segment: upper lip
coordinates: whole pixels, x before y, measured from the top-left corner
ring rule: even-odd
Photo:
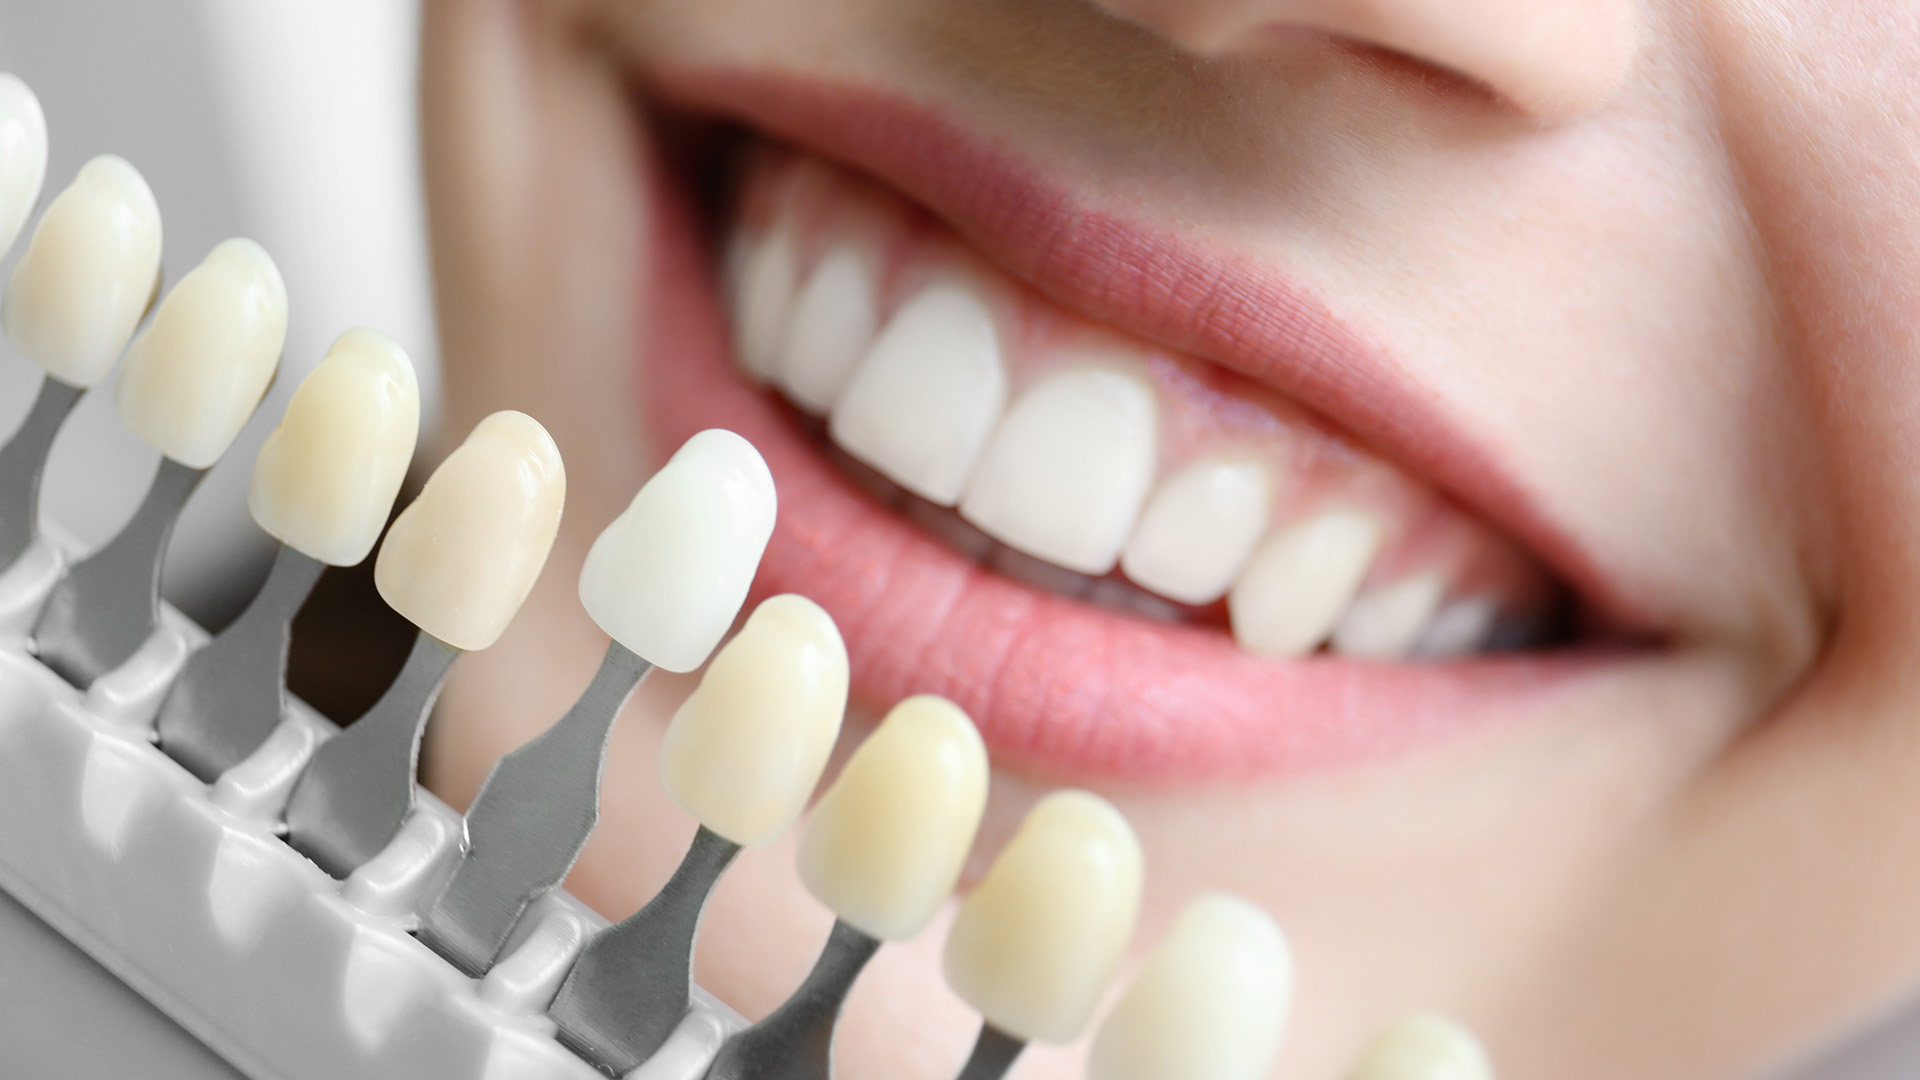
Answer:
[[[1583,620],[1616,632],[1648,632],[1650,619],[1600,568],[1590,552],[1543,510],[1540,499],[1396,364],[1388,352],[1334,313],[1312,289],[1263,265],[1081,200],[1034,164],[928,106],[868,89],[785,75],[722,69],[671,67],[650,72],[652,87],[672,106],[736,121],[869,173],[921,203],[1008,271],[1067,309],[1240,372],[1314,409],[1390,458],[1419,473],[1525,545],[1580,597]]]

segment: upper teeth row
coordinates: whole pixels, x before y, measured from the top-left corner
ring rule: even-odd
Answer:
[[[801,408],[826,416],[834,443],[917,496],[957,510],[984,533],[1013,548],[1081,574],[1103,576],[1118,566],[1138,585],[1180,603],[1205,605],[1226,597],[1234,635],[1251,652],[1297,657],[1326,644],[1350,656],[1456,655],[1483,647],[1495,628],[1496,604],[1486,596],[1448,597],[1448,573],[1436,567],[1379,583],[1368,578],[1393,531],[1385,515],[1371,506],[1325,504],[1303,518],[1275,521],[1275,470],[1255,452],[1212,453],[1161,475],[1161,403],[1140,351],[1119,340],[1046,346],[1046,374],[1010,401],[1006,346],[1011,294],[986,271],[956,263],[929,274],[884,312],[882,245],[869,235],[839,236],[806,266],[790,198],[769,229],[737,238],[728,265],[737,358],[753,377],[776,385]]]

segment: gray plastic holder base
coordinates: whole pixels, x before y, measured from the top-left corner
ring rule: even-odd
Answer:
[[[207,786],[153,745],[153,719],[167,686],[205,633],[169,607],[158,631],[131,660],[81,693],[29,655],[25,636],[72,547],[43,538],[0,578],[0,888],[240,1072],[254,1080],[593,1080],[603,1075],[559,1045],[544,1011],[584,941],[607,922],[562,891],[547,896],[523,920],[500,963],[481,980],[466,978],[411,936],[425,895],[450,869],[462,829],[459,817],[426,791],[394,842],[345,882],[335,881],[281,840],[276,829],[291,787],[314,748],[338,729],[300,702],[259,752]],[[698,987],[693,1010],[657,1055],[628,1074],[628,1080],[698,1080],[721,1042],[745,1021]]]

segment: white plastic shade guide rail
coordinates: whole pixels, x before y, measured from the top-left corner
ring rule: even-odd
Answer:
[[[24,643],[37,610],[67,562],[60,545],[44,536],[0,578],[0,887],[233,1066],[255,1080],[590,1080],[603,1075],[558,1043],[545,1010],[583,942],[606,921],[563,893],[549,894],[524,920],[500,962],[483,979],[466,978],[412,936],[424,896],[451,865],[461,831],[460,817],[423,791],[417,810],[386,850],[344,882],[337,882],[286,844],[275,831],[290,790],[312,750],[337,730],[299,701],[265,746],[209,786],[152,744],[153,717],[170,681],[204,632],[169,608],[159,630],[132,659],[82,693],[31,657]],[[692,1010],[659,1053],[628,1074],[630,1080],[698,1080],[724,1037],[745,1022],[698,988]]]

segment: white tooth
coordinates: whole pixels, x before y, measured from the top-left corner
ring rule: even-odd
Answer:
[[[1131,827],[1113,806],[1086,791],[1054,791],[1038,802],[978,885],[962,902],[946,943],[943,966],[949,985],[993,1026],[1018,1039],[1062,1043],[1074,1041],[1085,1026],[1122,957],[1131,936],[1140,901],[1143,857]]]
[[[1277,1055],[1290,1007],[1293,981],[1290,949],[1278,926],[1256,906],[1230,895],[1210,894],[1191,901],[1104,1021],[1093,1045],[1088,1068],[1089,1080],[1258,1080],[1267,1075]]]
[[[771,381],[774,375],[797,284],[797,244],[792,228],[782,220],[756,241],[749,241],[739,267],[737,289],[734,298],[734,344],[738,359],[749,374],[762,381]]]
[[[1439,573],[1421,573],[1362,594],[1354,600],[1336,627],[1331,642],[1332,650],[1346,656],[1379,659],[1403,658],[1411,653],[1444,598],[1446,583]]]
[[[540,423],[520,412],[501,411],[484,418],[430,477],[418,497],[392,523],[375,562],[375,583],[385,602],[432,636],[465,651],[484,649],[499,637],[526,597],[545,562],[557,530],[565,494],[565,472],[557,447]]]
[[[150,323],[129,348],[116,385],[116,406],[128,426],[169,458],[194,468],[207,468],[219,459],[250,417],[274,377],[286,336],[287,294],[278,269],[267,252],[251,239],[237,238],[221,242],[167,294]]]
[[[847,923],[881,940],[905,940],[920,932],[951,893],[973,843],[987,797],[989,759],[973,722],[957,706],[939,697],[924,694],[899,703],[857,750],[809,815],[798,860],[801,875],[813,894]]]
[[[858,247],[844,246],[824,256],[794,301],[782,347],[778,375],[790,398],[806,410],[823,415],[831,410],[877,331],[878,273],[872,258]]]
[[[1347,1073],[1344,1080],[1493,1080],[1493,1070],[1484,1050],[1473,1034],[1459,1023],[1443,1016],[1421,1013],[1402,1018],[1371,1044],[1356,1067]]]
[[[1137,375],[1104,367],[1082,367],[1055,374],[1027,390],[1008,411],[984,450],[960,508],[962,515],[992,537],[1037,557],[1082,574],[1100,576],[1114,568],[1151,484],[1157,461],[1157,398],[1151,386]]]
[[[820,777],[839,731],[847,696],[849,660],[832,618],[809,599],[789,594],[770,598],[757,607],[738,634],[718,652],[696,688],[672,718],[661,747],[661,778],[670,795],[710,830],[738,844],[763,844],[778,838],[799,814]]]
[[[702,665],[739,613],[775,523],[776,494],[773,480],[760,454],[745,438],[725,429],[710,429],[692,436],[638,492],[627,509],[601,533],[590,549],[578,581],[581,603],[602,629],[628,649],[667,671],[688,672]]]
[[[1371,516],[1351,511],[1330,511],[1284,528],[1261,543],[1227,596],[1234,637],[1251,652],[1284,657],[1305,655],[1325,641],[1353,597],[1384,537],[1380,526]]]
[[[1197,605],[1209,604],[1224,595],[1262,534],[1270,517],[1273,482],[1268,469],[1258,462],[1232,458],[1214,458],[1193,463],[1163,482],[1148,500],[1120,563],[1129,578],[1142,587],[1179,602]]]
[[[944,282],[927,287],[901,307],[878,336],[833,409],[829,433],[841,448],[919,496],[948,507],[957,503],[981,449],[1005,405],[1006,379],[994,313],[982,289],[970,283]]]
[[[1498,610],[1494,602],[1488,597],[1469,597],[1454,601],[1441,608],[1421,635],[1414,651],[1416,655],[1434,658],[1451,658],[1481,651],[1491,638],[1496,627]]]
[[[281,423],[269,435],[255,460],[248,504],[255,519],[268,534],[311,557],[336,566],[357,565],[371,550],[386,522],[412,457],[418,431],[419,393],[413,365],[400,347],[375,330],[360,328],[343,333],[292,395]]]
[[[43,112],[36,97],[24,82],[12,74],[0,73],[0,256],[9,250],[38,199],[44,181],[47,153],[47,131]]]
[[[84,164],[75,180],[50,203],[10,278],[0,308],[0,326],[14,345],[59,381],[78,387],[92,386],[110,370],[146,310],[157,282],[161,247],[161,218],[151,191],[136,169],[118,156],[102,155]]]

